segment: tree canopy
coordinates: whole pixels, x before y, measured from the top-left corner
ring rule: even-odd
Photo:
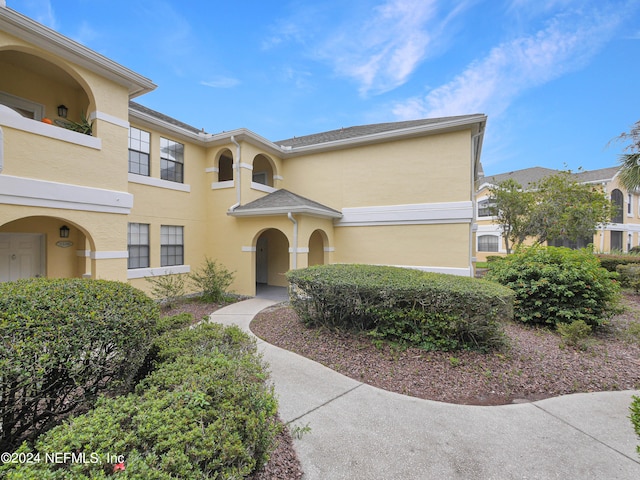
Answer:
[[[629,132],[623,133],[614,140],[631,142],[623,148],[624,153],[620,155],[619,160],[621,164],[621,168],[619,174],[619,180],[623,187],[630,191],[632,191],[640,188],[640,119],[632,127]]]
[[[596,186],[577,182],[569,170],[546,177],[531,185],[526,191],[512,178],[499,183],[490,189],[490,201],[494,222],[501,226],[508,254],[512,246],[520,246],[528,237],[536,244],[542,244],[548,241],[563,239],[574,241],[593,236],[598,226],[611,222],[612,207],[604,192]]]

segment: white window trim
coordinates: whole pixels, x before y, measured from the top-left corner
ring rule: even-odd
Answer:
[[[627,195],[627,217],[633,217],[634,213],[633,208],[633,194],[629,193]]]
[[[17,108],[32,112],[34,115],[34,120],[41,121],[45,116],[45,105],[20,97],[4,92],[0,92],[0,103],[11,108]]]
[[[497,217],[493,216],[479,216],[480,202],[487,200],[489,200],[489,196],[484,196],[476,199],[475,206],[475,216],[478,221],[490,221],[495,219]]]
[[[132,183],[136,183],[145,185],[155,187],[179,191],[190,193],[191,189],[190,184],[185,184],[142,175],[132,173],[128,173],[128,181]]]
[[[181,274],[190,273],[190,265],[174,265],[176,266],[156,267],[151,267],[135,269],[127,269],[127,278],[131,279],[162,276],[174,274]]]

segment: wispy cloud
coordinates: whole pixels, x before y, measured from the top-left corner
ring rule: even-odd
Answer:
[[[332,5],[333,11],[329,13],[329,7],[305,6],[288,18],[278,21],[273,27],[273,35],[263,41],[262,47],[267,50],[277,48],[291,41],[301,44],[309,57],[326,64],[339,76],[351,79],[357,84],[359,93],[363,96],[387,92],[405,83],[420,64],[429,56],[433,44],[441,38],[441,33],[449,22],[476,0],[459,0],[447,3],[446,10],[441,0],[385,0],[372,7],[370,2],[337,3]],[[333,14],[336,8],[340,8],[339,21]],[[323,25],[321,30],[315,25]]]
[[[26,0],[23,8],[30,12],[28,15],[40,23],[49,27],[55,30],[59,30],[59,25],[57,20],[50,0]]]
[[[545,83],[584,66],[614,34],[623,17],[623,12],[607,13],[593,10],[586,16],[584,11],[570,15],[565,12],[557,15],[549,21],[546,27],[533,34],[522,36],[494,47],[485,58],[475,61],[450,82],[432,90],[424,97],[414,97],[396,105],[392,111],[399,118],[405,119],[428,116],[432,117],[481,112],[497,115],[504,111],[514,99],[526,90]]]
[[[218,76],[206,81],[201,81],[200,84],[208,87],[217,88],[221,88],[225,89],[232,88],[240,84],[239,80],[235,78],[222,76]]]

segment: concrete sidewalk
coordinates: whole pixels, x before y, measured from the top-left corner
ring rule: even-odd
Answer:
[[[348,479],[478,479],[605,479],[640,480],[640,457],[635,450],[640,441],[635,435],[628,416],[632,395],[640,395],[640,391],[578,394],[524,404],[489,407],[455,405],[413,398],[385,391],[348,378],[308,359],[258,340],[258,347],[271,367],[271,374],[279,400],[281,419],[293,426],[309,426],[312,430],[294,443],[307,480]],[[276,302],[269,299],[255,298],[231,305],[214,313],[210,318],[215,322],[238,325],[247,330],[253,315]]]

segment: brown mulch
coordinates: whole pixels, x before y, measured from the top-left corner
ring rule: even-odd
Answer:
[[[290,307],[282,306],[273,307],[258,314],[251,324],[251,330],[259,337],[270,343],[312,359],[336,371],[359,381],[387,390],[420,398],[459,404],[482,405],[497,405],[530,401],[572,393],[635,389],[640,389],[640,339],[634,339],[626,333],[630,322],[638,322],[640,317],[640,298],[626,294],[625,300],[628,310],[612,319],[609,325],[594,335],[592,343],[584,350],[562,345],[560,334],[544,328],[533,328],[511,322],[504,327],[511,346],[505,351],[486,354],[470,351],[448,352],[429,352],[415,348],[402,349],[388,344],[376,345],[364,334],[332,331],[304,326]]]

